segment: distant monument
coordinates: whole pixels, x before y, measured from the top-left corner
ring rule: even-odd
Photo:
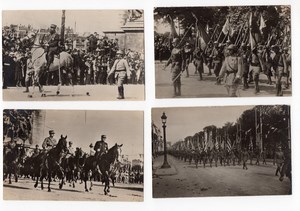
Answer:
[[[130,49],[139,52],[140,54],[143,48],[144,50],[144,18],[143,11],[141,10],[128,10],[127,13],[127,18],[125,24],[119,30],[103,31],[106,36],[110,39],[118,39],[120,49],[124,50],[125,49]]]

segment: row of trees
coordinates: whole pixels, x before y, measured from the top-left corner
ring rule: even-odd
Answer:
[[[254,150],[257,149],[261,150],[265,149],[270,152],[274,152],[279,145],[286,149],[290,149],[290,106],[286,105],[276,105],[274,106],[256,106],[249,110],[245,110],[237,120],[236,122],[226,122],[223,127],[218,128],[214,125],[205,126],[202,131],[198,132],[192,136],[188,136],[183,140],[179,141],[172,145],[172,149],[177,150],[185,150],[202,149],[207,150],[207,147],[219,149],[221,148],[230,151],[232,148],[241,149],[245,148]]]

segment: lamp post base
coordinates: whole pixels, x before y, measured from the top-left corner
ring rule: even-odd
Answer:
[[[171,168],[171,167],[166,160],[165,160],[162,166],[160,167],[163,168]]]

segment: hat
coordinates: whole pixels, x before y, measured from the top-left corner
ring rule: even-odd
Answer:
[[[230,44],[227,49],[230,50],[235,50],[236,48],[237,47],[233,44]]]
[[[92,142],[89,146],[91,149],[93,146]]]
[[[55,134],[54,130],[49,130],[49,134]]]
[[[101,138],[106,138],[106,135],[101,135]]]
[[[39,147],[38,143],[35,147]]]
[[[69,144],[73,144],[73,142],[71,141],[69,141]]]
[[[57,25],[53,24],[52,25],[51,23],[50,28],[52,28],[56,29]]]

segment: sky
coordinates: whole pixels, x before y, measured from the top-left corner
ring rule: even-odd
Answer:
[[[94,143],[101,139],[101,135],[106,135],[107,137],[106,141],[110,149],[115,143],[122,144],[122,155],[128,155],[129,160],[133,159],[140,158],[139,154],[143,154],[144,139],[143,112],[141,111],[94,111],[50,110],[46,110],[45,120],[43,129],[44,133],[43,137],[38,144],[41,145],[45,137],[49,136],[48,131],[52,129],[55,130],[55,137],[58,142],[61,135],[68,136],[67,140],[73,142],[74,148],[81,147],[85,152],[89,152],[89,147],[90,143],[96,144]]]
[[[167,117],[166,130],[166,136],[167,142],[171,142],[174,143],[188,136],[192,136],[196,133],[202,131],[205,126],[214,125],[218,127],[222,127],[227,122],[236,122],[236,121],[244,111],[253,108],[254,106],[226,106],[222,107],[209,107],[171,108],[152,108],[152,119],[155,125],[163,132],[161,118],[163,112],[165,112]]]
[[[120,26],[122,26],[122,16],[127,10],[70,10],[66,10],[65,15],[66,17],[65,22],[66,27],[71,26],[74,30],[76,21],[76,32],[81,34],[85,32],[98,32],[99,34],[104,30],[109,30],[120,29]],[[62,11],[58,10],[19,10],[17,11],[3,11],[2,22],[3,20],[3,25],[18,24],[27,26],[29,24],[38,29],[41,28],[49,28],[51,24],[55,24],[60,27],[61,23]]]

